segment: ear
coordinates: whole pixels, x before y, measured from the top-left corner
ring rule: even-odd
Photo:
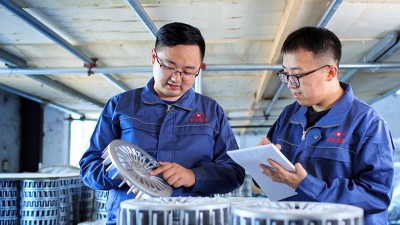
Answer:
[[[151,57],[151,61],[153,66],[156,60],[156,51],[154,47],[152,50]]]
[[[337,66],[333,65],[332,65],[328,67],[328,73],[326,77],[327,80],[329,81],[333,80],[336,76],[337,78],[337,74],[338,70]]]

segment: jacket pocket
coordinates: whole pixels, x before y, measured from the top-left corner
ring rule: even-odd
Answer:
[[[322,147],[312,148],[311,146],[311,149],[309,157],[311,159],[317,159],[319,158],[329,160],[338,161],[340,162],[351,163],[355,153],[347,149],[341,148],[334,148],[336,147],[328,148],[320,148]]]
[[[215,147],[214,132],[213,128],[207,125],[200,125],[198,126],[185,126],[177,127],[176,132],[176,140],[175,142],[177,154],[176,155],[176,161],[188,168],[192,168],[199,165],[210,162],[214,160],[215,152]]]
[[[125,118],[120,120],[121,134],[121,139],[129,142],[136,145],[144,150],[154,157],[156,157],[156,150],[158,145],[160,125],[152,123],[148,123],[137,120],[133,118]]]
[[[307,162],[307,171],[312,175],[321,178],[329,184],[337,177],[344,178],[350,178],[354,177],[355,171],[354,173],[353,162],[354,153],[348,149],[338,148],[312,148],[311,146],[309,156]]]
[[[145,132],[152,133],[159,133],[159,132],[161,125],[159,124],[141,121],[131,117],[130,118],[126,118],[120,119],[120,126],[123,133],[125,129],[126,130],[135,129],[141,130]]]
[[[207,125],[186,125],[182,126],[178,126],[176,130],[176,134],[179,135],[207,135],[213,137],[217,134],[211,126]]]

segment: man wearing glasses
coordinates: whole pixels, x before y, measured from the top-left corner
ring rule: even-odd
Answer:
[[[283,200],[290,201],[305,201],[338,203],[354,205],[364,209],[364,224],[368,225],[387,224],[388,216],[388,207],[391,201],[393,173],[394,173],[393,162],[394,146],[390,132],[387,125],[381,116],[372,108],[354,96],[350,85],[339,81],[338,76],[338,67],[341,56],[341,43],[334,33],[324,28],[304,27],[290,34],[285,41],[281,51],[283,55],[283,69],[277,73],[280,80],[287,85],[296,101],[285,108],[266,136],[260,140],[262,144],[275,143],[282,152],[295,166],[296,172],[290,173],[271,160],[266,158],[273,168],[262,165],[263,173],[277,182],[285,183],[295,189],[298,194]]]
[[[199,73],[205,54],[205,42],[199,30],[192,26],[181,23],[171,23],[162,27],[157,34],[155,46],[151,53],[151,61],[153,65],[153,76],[145,87],[125,92],[114,97],[108,101],[101,114],[87,149],[80,162],[81,176],[85,184],[97,190],[110,190],[106,208],[109,213],[108,224],[115,224],[118,209],[121,201],[134,198],[134,193],[127,194],[129,187],[125,185],[119,188],[121,181],[111,179],[114,171],[106,172],[106,166],[102,165],[101,153],[112,140],[119,139],[132,143],[143,149],[159,162],[160,167],[152,171],[150,175],[162,175],[166,182],[174,188],[171,196],[211,196],[217,193],[228,193],[238,188],[242,185],[245,176],[244,169],[237,164],[227,155],[226,151],[238,148],[235,138],[224,113],[220,105],[212,99],[194,92],[192,88],[196,77]]]

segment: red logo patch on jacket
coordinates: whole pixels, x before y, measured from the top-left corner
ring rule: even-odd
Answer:
[[[334,131],[331,133],[331,137],[328,137],[327,140],[328,142],[333,143],[344,143],[344,138],[346,134],[346,131]]]
[[[202,113],[195,112],[195,114],[194,112],[189,120],[190,123],[205,123],[209,120],[205,117],[205,115],[206,114]]]

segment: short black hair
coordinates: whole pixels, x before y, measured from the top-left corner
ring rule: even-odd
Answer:
[[[201,55],[201,60],[204,61],[205,51],[205,42],[203,37],[199,29],[190,25],[184,23],[175,22],[164,25],[160,28],[156,35],[156,40],[155,45],[156,51],[163,47],[173,47],[177,45],[195,45],[199,46]]]
[[[282,54],[288,53],[292,53],[300,49],[312,52],[315,57],[330,57],[335,60],[338,66],[341,58],[342,50],[342,46],[340,41],[338,37],[334,33],[329,30],[325,28],[313,27],[303,27],[291,33],[286,39],[283,44],[281,51]]]

